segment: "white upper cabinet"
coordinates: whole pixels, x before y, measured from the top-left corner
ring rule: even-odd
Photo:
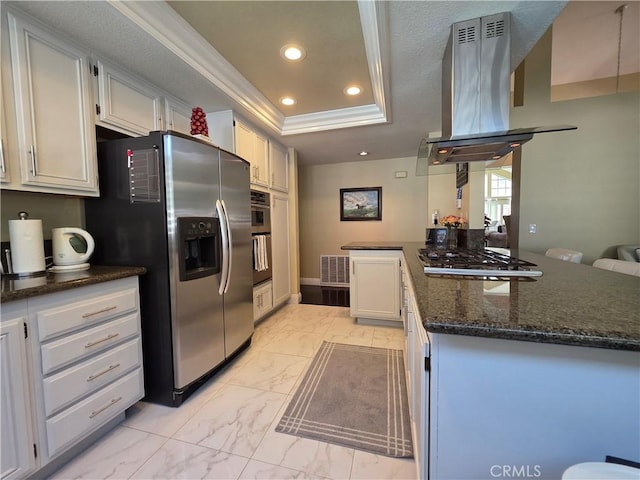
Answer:
[[[138,78],[108,63],[98,60],[94,66],[94,75],[98,77],[96,124],[134,136],[145,136],[151,131],[162,129],[162,95],[157,89]]]
[[[254,155],[254,132],[249,126],[238,120],[235,120],[234,124],[235,146],[235,153],[252,164],[251,178],[252,182],[254,178],[254,165],[252,162]]]
[[[6,133],[6,123],[4,109],[5,111],[5,102],[2,87],[2,81],[0,75],[0,183],[6,183],[10,181],[10,177],[9,173],[5,148],[7,144]]]
[[[4,108],[6,123],[2,129],[4,169],[5,180],[8,169],[12,171],[11,182],[2,186],[9,189],[94,196],[98,195],[95,131],[91,113],[93,103],[88,58],[85,52],[71,44],[58,38],[37,22],[5,10],[2,15],[3,31],[2,47],[3,99],[11,101]],[[8,28],[8,42],[5,36]]]
[[[284,192],[288,192],[288,153],[286,149],[273,141],[269,141],[269,154],[271,177],[270,186],[272,189]]]
[[[165,96],[164,130],[172,130],[187,134],[190,134],[191,130],[191,107],[184,102],[173,97]]]
[[[249,125],[236,118],[234,124],[236,154],[240,156],[251,163],[251,183],[262,186],[269,186],[269,171],[268,167],[269,149],[269,142],[268,138],[250,127]]]
[[[231,110],[218,112],[207,113],[207,120],[211,139],[213,143],[239,156],[251,163],[251,171],[250,178],[252,184],[268,188],[270,183],[269,164],[269,140],[267,136],[258,131],[249,124],[235,115]]]

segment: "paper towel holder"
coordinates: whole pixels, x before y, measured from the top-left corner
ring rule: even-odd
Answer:
[[[27,272],[15,272],[13,263],[13,258],[12,254],[11,249],[5,248],[3,253],[7,268],[3,275],[11,279],[16,279],[33,277],[37,277],[46,275],[46,269],[42,270],[33,271]],[[18,220],[28,220],[29,214],[23,210],[18,213]],[[10,229],[11,231],[11,224]]]

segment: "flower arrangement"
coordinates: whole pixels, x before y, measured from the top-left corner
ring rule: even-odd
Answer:
[[[448,228],[456,228],[460,227],[463,223],[467,223],[465,219],[461,217],[453,215],[447,215],[449,216],[442,217],[440,220],[440,224]]]

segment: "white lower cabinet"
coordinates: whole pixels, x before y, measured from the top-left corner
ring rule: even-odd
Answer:
[[[253,314],[254,322],[258,320],[273,309],[273,304],[272,281],[266,281],[254,287],[253,294]]]
[[[35,469],[36,465],[32,405],[29,381],[31,377],[28,364],[26,335],[27,309],[25,300],[2,305],[2,316],[0,320],[0,397],[1,446],[0,477],[4,480],[13,480],[23,478]]]
[[[350,315],[359,319],[391,320],[401,322],[400,287],[400,268],[402,252],[395,250],[351,250],[349,255],[351,263],[350,274]]]
[[[144,395],[138,286],[137,276],[37,297],[29,301],[29,316],[33,319],[34,333],[32,340],[35,390],[38,398],[37,407],[38,421],[43,430],[40,437],[47,449],[42,448],[44,461],[54,458],[74,445],[141,399]]]
[[[405,330],[405,356],[406,380],[414,445],[414,456],[416,464],[417,478],[428,479],[428,446],[430,389],[429,391],[430,361],[430,344],[429,337],[423,325],[417,306],[414,288],[407,272],[403,272],[402,278],[403,304],[403,318]]]
[[[139,338],[133,338],[125,343],[110,349],[99,355],[47,377],[43,381],[43,395],[45,412],[47,416],[55,414],[69,405],[120,377],[123,373],[136,369],[140,366],[139,352],[141,347]]]
[[[138,284],[138,278],[134,276],[3,304],[0,331],[1,402],[2,420],[1,479],[17,480],[40,470],[116,418],[144,396]]]
[[[46,426],[48,452],[50,456],[54,456],[74,444],[89,432],[93,431],[122,411],[135,403],[141,398],[140,393],[143,389],[142,369],[139,365],[135,370],[60,413],[47,419]]]

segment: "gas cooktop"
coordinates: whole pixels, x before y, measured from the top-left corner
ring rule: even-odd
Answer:
[[[541,276],[542,272],[537,269],[537,265],[517,258],[488,249],[476,250],[458,249],[452,250],[428,246],[418,250],[418,256],[424,267],[424,272],[428,274],[445,275],[456,275],[472,277],[499,277],[534,277]]]

